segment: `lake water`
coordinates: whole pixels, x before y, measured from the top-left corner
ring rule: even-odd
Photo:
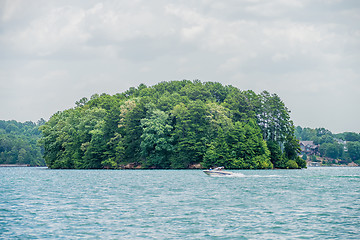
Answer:
[[[360,168],[311,168],[304,170],[280,170],[236,171],[235,177],[209,177],[199,170],[51,170],[44,168],[0,168],[0,239],[360,239]]]

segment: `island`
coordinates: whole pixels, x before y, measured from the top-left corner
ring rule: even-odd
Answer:
[[[40,127],[42,134],[40,141],[44,149],[44,157],[47,167],[57,169],[118,169],[123,168],[166,169],[208,168],[214,166],[223,166],[229,169],[239,169],[306,168],[306,161],[299,157],[300,145],[294,134],[295,128],[290,118],[288,109],[278,95],[264,91],[258,94],[250,90],[243,91],[233,86],[225,86],[217,82],[207,82],[183,80],[175,81],[161,82],[153,86],[140,85],[114,95],[104,94],[95,94],[89,99],[83,98],[76,102],[76,107],[55,113],[50,120]]]

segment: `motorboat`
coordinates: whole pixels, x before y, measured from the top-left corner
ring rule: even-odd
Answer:
[[[235,174],[232,172],[222,170],[225,168],[223,167],[216,167],[218,168],[211,169],[211,168],[207,170],[203,170],[204,173],[211,176],[229,176]]]

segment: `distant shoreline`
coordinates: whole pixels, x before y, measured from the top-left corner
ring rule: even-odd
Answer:
[[[31,167],[30,164],[0,164],[0,167]]]
[[[308,165],[307,168],[313,168],[326,167],[330,168],[339,167],[360,167],[357,165],[330,165],[312,166]],[[48,167],[46,166],[32,166],[29,164],[0,164],[0,167]],[[144,168],[129,167],[125,168],[120,168],[116,170],[176,170],[174,169],[162,169]],[[187,168],[183,169],[180,170],[189,170],[206,169],[204,168]],[[254,169],[230,169],[233,170],[256,170]],[[283,170],[285,169],[275,168],[271,170]],[[259,170],[265,170],[263,169],[256,169]],[[100,169],[95,169],[98,170]],[[106,170],[108,169],[103,169]],[[110,169],[113,170],[115,169]]]

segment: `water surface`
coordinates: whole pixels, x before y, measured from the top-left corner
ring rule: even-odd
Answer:
[[[198,170],[51,170],[44,168],[0,168],[0,239],[360,239],[360,168],[311,168],[304,170],[282,170],[236,171],[235,177],[211,177]]]

